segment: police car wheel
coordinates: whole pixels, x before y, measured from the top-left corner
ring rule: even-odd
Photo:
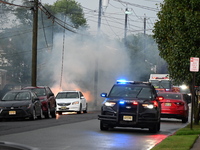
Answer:
[[[109,129],[108,125],[104,124],[104,123],[101,119],[100,121],[100,130],[105,131]]]

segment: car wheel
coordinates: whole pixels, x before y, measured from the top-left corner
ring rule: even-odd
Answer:
[[[160,131],[160,122],[159,122],[153,126],[149,128],[150,133],[158,133],[156,132]]]
[[[44,116],[42,108],[40,110],[40,116],[37,118],[42,119],[46,117]]]
[[[29,118],[32,120],[36,120],[37,116],[36,118],[36,114],[35,109],[33,109],[32,114],[33,115]]]
[[[51,114],[52,118],[56,118],[56,108],[53,109],[55,110],[51,112]]]
[[[45,118],[52,118],[49,106],[47,109],[47,112],[45,114]]]
[[[188,118],[187,117],[183,117],[185,118],[182,118],[182,123],[187,123],[188,122]]]
[[[105,123],[101,120],[100,121],[100,130],[105,131],[107,131],[109,128],[107,124],[103,124]]]
[[[78,112],[77,113],[77,114],[81,114],[82,110],[82,105],[80,103],[80,107]]]
[[[161,131],[160,130],[160,120],[159,123],[156,125],[158,125],[157,128],[157,132]]]
[[[86,107],[84,111],[83,109],[83,113],[87,113],[87,109],[88,107],[86,103]]]

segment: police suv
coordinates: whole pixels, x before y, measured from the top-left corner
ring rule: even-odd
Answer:
[[[148,128],[150,132],[155,133],[159,131],[160,129],[160,119],[161,107],[157,93],[154,87],[148,82],[140,82],[120,80],[117,80],[117,83],[113,85],[113,86],[110,91],[109,94],[105,93],[102,93],[101,96],[106,98],[103,103],[101,109],[101,115],[98,115],[98,119],[100,120],[100,129],[103,130],[108,130],[109,128],[120,127],[125,127],[144,128]]]

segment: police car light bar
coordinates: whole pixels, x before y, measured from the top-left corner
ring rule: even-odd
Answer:
[[[117,80],[117,84],[128,84],[132,83],[133,85],[134,81],[131,81],[121,80]]]

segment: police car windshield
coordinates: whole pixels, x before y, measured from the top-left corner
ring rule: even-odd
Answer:
[[[120,85],[115,85],[111,90],[111,91],[109,95],[109,97],[129,98],[140,98],[151,99],[152,97],[152,92],[150,88],[148,87],[138,86]]]

